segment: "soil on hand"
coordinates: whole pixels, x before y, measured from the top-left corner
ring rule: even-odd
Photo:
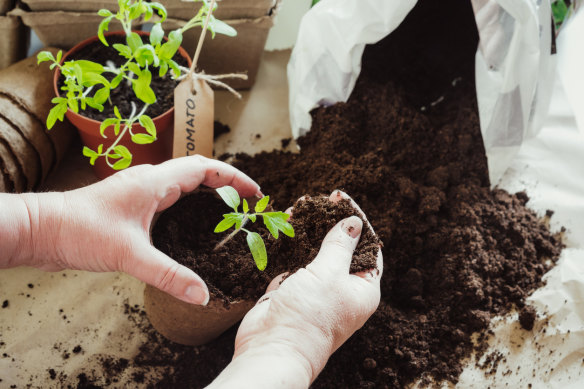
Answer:
[[[479,126],[474,79],[474,60],[478,39],[470,2],[420,0],[397,31],[376,45],[367,48],[363,62],[363,71],[348,102],[314,110],[312,130],[298,141],[301,153],[272,152],[251,156],[240,155],[237,166],[259,182],[263,191],[276,200],[274,207],[282,210],[303,194],[329,193],[333,188],[344,189],[360,205],[383,243],[384,272],[381,284],[382,297],[378,310],[365,325],[334,354],[314,384],[314,388],[401,388],[422,377],[428,382],[457,381],[465,360],[474,348],[470,336],[477,331],[485,334],[492,316],[507,313],[514,307],[524,308],[526,296],[542,284],[542,277],[558,258],[562,244],[526,205],[528,198],[525,193],[512,194],[489,188],[486,158]],[[166,341],[145,324],[144,329],[151,338],[131,364],[140,371],[160,370],[163,377],[150,385],[157,388],[200,388],[206,386],[231,360],[236,329],[232,329],[210,344],[194,348],[175,345]]]
[[[110,97],[112,104],[106,103],[102,112],[90,107],[80,113],[84,116],[99,121],[114,117],[113,107],[117,106],[123,118],[129,118],[132,112],[132,102],[134,102],[138,111],[143,107],[144,103],[137,98],[130,83],[123,80],[117,88],[111,91]],[[119,68],[128,60],[121,56],[112,46],[117,43],[126,44],[124,36],[107,36],[108,48],[99,41],[88,44],[66,60],[89,60],[105,66],[112,64]],[[170,71],[163,77],[159,77],[158,70],[153,68],[151,86],[157,98],[156,102],[147,108],[146,114],[154,119],[174,107],[174,90],[179,82],[172,79]],[[187,61],[177,52],[172,59],[182,66],[187,66]],[[116,76],[112,73],[103,73],[104,77],[111,81]],[[59,89],[63,84],[64,79],[61,75],[59,82]],[[148,39],[148,36],[142,36],[143,41]]]
[[[293,272],[309,263],[315,258],[321,243],[328,231],[340,220],[359,213],[346,199],[335,204],[323,196],[317,197],[306,196],[305,200],[296,202],[293,218],[289,220],[295,230],[295,238],[290,238],[281,233],[278,240],[270,236],[259,216],[256,223],[247,222],[246,229],[260,233],[266,245],[268,254],[268,265],[265,271],[258,271],[247,245],[244,232],[239,233],[222,247],[215,251],[215,246],[233,230],[217,234],[213,232],[214,228],[222,219],[222,215],[232,211],[214,192],[203,190],[183,198],[161,215],[153,228],[152,237],[154,245],[167,255],[193,270],[204,279],[214,297],[222,299],[225,303],[242,299],[256,300],[263,295],[271,279],[284,272]],[[352,264],[352,270],[356,272],[375,268],[380,241],[372,232],[370,228],[366,226],[356,250]]]

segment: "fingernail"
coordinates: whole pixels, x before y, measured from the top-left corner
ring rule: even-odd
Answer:
[[[259,187],[255,195],[258,199],[260,199],[264,197],[264,196],[260,189]]]
[[[185,295],[186,299],[192,303],[205,306],[209,303],[209,294],[208,290],[197,285],[193,285],[186,288]]]
[[[349,236],[354,239],[358,237],[361,233],[362,227],[362,223],[361,219],[356,216],[352,216],[343,222],[342,229]]]

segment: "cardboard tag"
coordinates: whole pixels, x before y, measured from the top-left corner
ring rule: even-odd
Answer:
[[[211,158],[213,157],[214,104],[214,96],[213,91],[205,81],[197,78],[194,82],[190,74],[178,84],[174,92],[174,127],[173,158],[177,158],[197,154]]]

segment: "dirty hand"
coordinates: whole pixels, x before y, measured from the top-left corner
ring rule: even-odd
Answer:
[[[260,194],[259,187],[254,181],[238,170],[224,163],[198,156],[192,156],[168,161],[157,166],[141,165],[120,172],[98,183],[74,191],[47,193],[31,193],[19,195],[1,195],[0,200],[0,235],[10,237],[13,244],[1,242],[0,268],[27,265],[50,271],[66,269],[86,270],[99,272],[114,271],[123,271],[184,301],[197,304],[206,304],[209,298],[208,290],[204,282],[191,270],[179,264],[153,247],[150,242],[149,229],[154,215],[175,203],[183,192],[191,192],[201,185],[215,188],[227,185],[233,186],[244,197]]]
[[[319,253],[312,263],[281,282],[283,275],[275,278],[270,285],[267,292],[244,318],[237,333],[234,356],[231,363],[209,388],[233,387],[244,388],[307,388],[324,367],[330,355],[361,327],[377,308],[380,298],[380,280],[383,268],[381,249],[378,256],[377,269],[365,273],[348,274],[353,253],[359,240],[363,224],[360,218],[353,216],[339,222],[325,237]],[[330,197],[330,201],[338,201],[349,196],[336,190]]]

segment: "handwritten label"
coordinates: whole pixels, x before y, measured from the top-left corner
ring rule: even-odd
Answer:
[[[213,152],[214,97],[213,91],[204,80],[198,79],[193,80],[191,76],[189,75],[179,83],[174,92],[174,102],[175,106],[174,116],[175,120],[174,127],[173,158],[199,154],[206,157],[213,158]]]

